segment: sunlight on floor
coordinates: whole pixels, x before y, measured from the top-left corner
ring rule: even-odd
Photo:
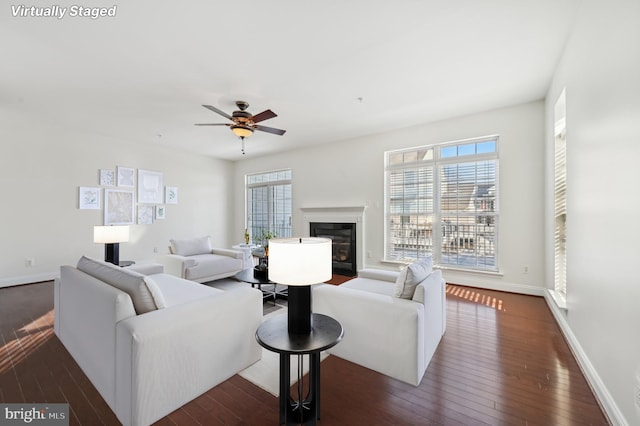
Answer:
[[[0,374],[4,373],[13,368],[25,359],[49,339],[53,334],[53,329],[54,309],[28,324],[17,330],[13,330],[13,335],[14,339],[8,341],[3,335],[0,348]]]
[[[506,311],[503,307],[503,301],[494,297],[488,296],[467,287],[461,287],[447,283],[446,290],[447,295],[453,296],[462,299],[478,304],[484,305],[499,311]]]

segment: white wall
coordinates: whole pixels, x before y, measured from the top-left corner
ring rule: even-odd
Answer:
[[[616,424],[640,424],[640,410],[634,406],[634,375],[640,371],[640,289],[637,266],[640,240],[640,199],[638,185],[640,181],[640,33],[640,3],[636,0],[616,0],[605,2],[590,0],[583,3],[572,34],[547,96],[546,163],[546,281],[553,287],[553,107],[562,89],[566,85],[567,154],[567,312],[559,317],[583,358],[583,364],[595,384],[605,386],[600,394]]]
[[[57,274],[61,264],[74,264],[81,255],[104,258],[104,245],[93,243],[93,226],[103,224],[103,210],[78,210],[78,186],[98,186],[98,168],[114,169],[117,165],[163,172],[165,185],[179,187],[179,205],[167,205],[166,219],[157,221],[151,225],[131,225],[131,241],[120,245],[120,259],[142,261],[154,259],[154,248],[165,254],[170,238],[184,238],[212,234],[216,243],[228,246],[228,231],[232,216],[227,208],[232,202],[229,181],[233,165],[229,162],[168,149],[154,143],[144,144],[109,139],[97,134],[83,134],[57,128],[55,124],[46,125],[32,118],[26,119],[18,113],[0,114],[0,138],[2,145],[0,160],[0,186],[2,190],[0,216],[0,286],[50,279]],[[25,267],[25,258],[35,258],[35,267]]]
[[[445,276],[449,282],[541,294],[544,284],[543,223],[544,103],[539,101],[521,105],[409,128],[392,132],[288,152],[256,159],[244,160],[236,163],[234,182],[236,186],[235,210],[237,214],[234,230],[239,242],[245,225],[242,216],[244,210],[243,185],[245,174],[285,168],[292,168],[293,187],[294,234],[304,235],[302,215],[299,209],[307,207],[336,207],[367,206],[365,213],[365,250],[372,255],[366,258],[366,266],[392,268],[398,266],[382,263],[384,238],[384,151],[389,150],[438,143],[494,134],[500,134],[500,163],[499,180],[501,197],[500,214],[500,268],[503,275],[471,274],[446,271]],[[530,270],[524,275],[521,268],[526,265]],[[251,150],[250,141],[246,149]]]

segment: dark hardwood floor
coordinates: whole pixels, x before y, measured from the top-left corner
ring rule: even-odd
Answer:
[[[447,285],[447,331],[420,385],[413,387],[333,356],[323,361],[321,371],[322,425],[603,425],[608,424],[548,308],[543,298]],[[0,402],[68,402],[70,406],[70,425],[118,425],[115,416],[53,333],[53,284],[49,282],[0,289]],[[157,425],[276,425],[278,421],[278,399],[236,375],[159,421]]]

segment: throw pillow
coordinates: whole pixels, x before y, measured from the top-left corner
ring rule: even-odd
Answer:
[[[144,281],[148,289],[152,296],[157,309],[162,309],[167,307],[166,302],[162,293],[158,285],[155,280],[148,276],[144,276]]]
[[[399,298],[412,299],[417,285],[425,279],[432,272],[432,260],[430,256],[417,262],[410,264],[403,268],[396,281],[394,296]]]
[[[78,262],[77,269],[129,294],[132,300],[136,313],[141,314],[158,309],[152,294],[145,282],[143,275],[112,264],[83,256]]]
[[[212,245],[210,236],[205,236],[205,237],[186,240],[170,240],[171,248],[171,252],[178,255],[187,256],[211,253],[212,251]]]

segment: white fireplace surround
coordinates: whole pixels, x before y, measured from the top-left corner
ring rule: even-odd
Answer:
[[[358,271],[363,269],[365,256],[364,231],[364,223],[366,206],[347,206],[345,207],[306,207],[300,208],[303,219],[304,236],[310,236],[310,223],[314,222],[321,223],[356,223],[356,268]]]

